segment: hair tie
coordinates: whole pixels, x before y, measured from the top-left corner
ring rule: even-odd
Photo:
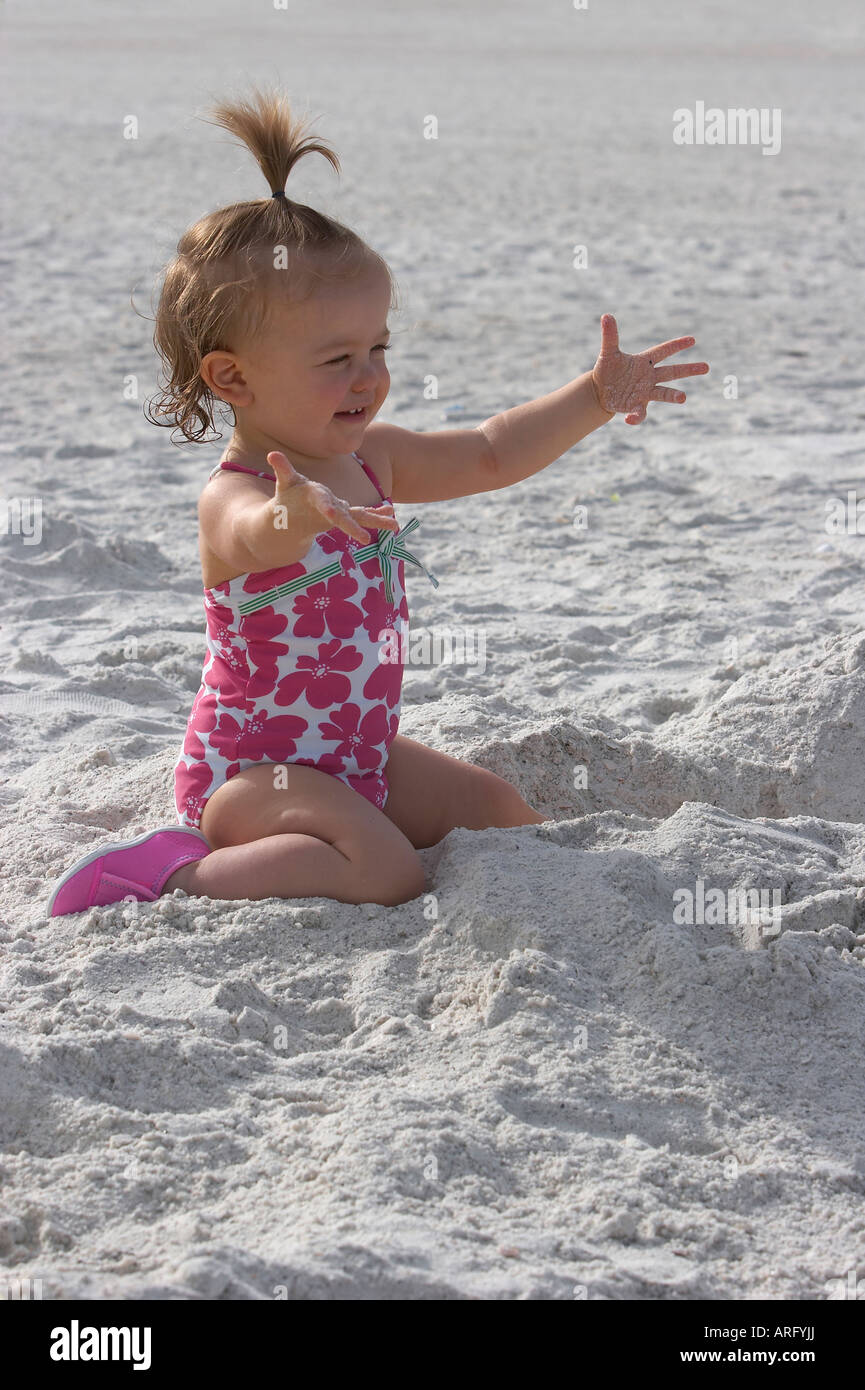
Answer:
[[[273,192],[271,196],[274,198],[281,198],[287,200],[287,196],[284,190],[278,190]]]

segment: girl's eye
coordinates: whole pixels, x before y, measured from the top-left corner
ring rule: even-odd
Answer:
[[[343,363],[349,359],[349,354],[344,354],[336,358],[332,359],[325,363],[325,365],[337,365]],[[381,343],[374,346],[373,351],[388,351],[390,344],[385,344]]]

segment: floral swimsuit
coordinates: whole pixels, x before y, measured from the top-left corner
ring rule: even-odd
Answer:
[[[365,527],[376,538],[366,545],[336,527],[317,536],[302,561],[256,573],[241,574],[204,591],[207,646],[201,684],[192,707],[182,751],[173,772],[178,823],[198,829],[206,801],[218,787],[241,770],[262,763],[299,763],[335,776],[382,809],[389,792],[384,770],[399,723],[403,661],[391,659],[407,636],[409,614],[404,585],[404,561],[417,565],[436,588],[439,582],[406,547],[404,538],[420,524],[414,517],[397,534],[384,528]],[[224,468],[272,479],[272,475],[224,461],[209,476]],[[371,467],[354,455],[384,500],[388,502]]]

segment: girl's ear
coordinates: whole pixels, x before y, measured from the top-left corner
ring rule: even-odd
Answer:
[[[233,406],[249,406],[254,400],[253,394],[243,375],[235,356],[225,351],[212,351],[203,358],[199,368],[199,375],[214,396]]]

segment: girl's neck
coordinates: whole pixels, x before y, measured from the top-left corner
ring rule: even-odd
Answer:
[[[263,471],[265,470],[272,471],[266,459],[266,454],[272,451],[270,447],[263,447],[248,446],[234,434],[224,449],[220,462],[232,462]]]
[[[268,471],[275,476],[266,456],[270,452],[278,448],[289,460],[297,471],[307,476],[315,476],[315,470],[322,465],[332,464],[339,464],[340,460],[336,459],[324,460],[318,459],[307,462],[305,458],[275,444],[265,445],[248,444],[233,435],[222,453],[221,462],[237,463],[259,471]],[[346,461],[350,455],[345,455]]]

